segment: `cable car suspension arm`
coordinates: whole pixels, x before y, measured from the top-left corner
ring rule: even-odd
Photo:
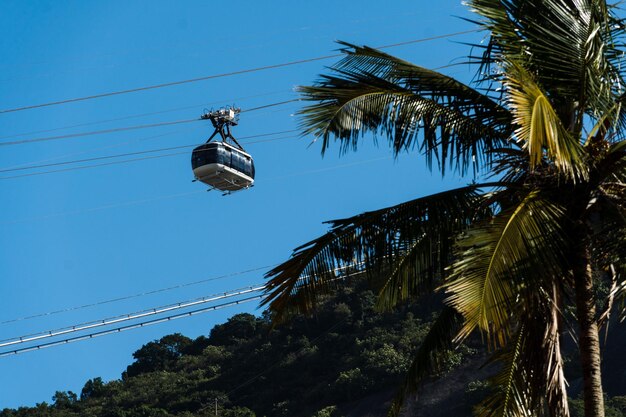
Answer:
[[[235,108],[227,107],[215,111],[205,112],[201,117],[202,120],[210,120],[215,129],[213,133],[206,142],[207,143],[211,141],[218,133],[224,142],[228,140],[232,141],[240,150],[244,151],[244,149],[233,136],[229,127],[238,125],[239,112],[241,112],[241,108]]]

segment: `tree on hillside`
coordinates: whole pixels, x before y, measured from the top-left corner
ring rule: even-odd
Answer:
[[[415,390],[421,380],[437,370],[442,352],[480,331],[499,365],[492,381],[493,392],[476,408],[480,416],[569,415],[560,334],[575,325],[583,374],[585,416],[604,416],[600,361],[599,328],[608,318],[612,305],[624,300],[626,293],[626,143],[624,139],[626,92],[623,43],[625,26],[613,7],[600,0],[468,0],[469,7],[478,15],[476,23],[490,34],[488,42],[473,49],[482,52],[468,59],[478,69],[471,87],[436,71],[429,70],[367,47],[344,44],[345,57],[314,85],[299,90],[311,104],[301,111],[303,132],[322,139],[322,152],[326,151],[335,137],[342,151],[354,149],[365,136],[378,134],[387,137],[395,154],[418,147],[428,164],[443,173],[449,168],[462,176],[472,172],[480,182],[345,219],[330,221],[330,232],[296,249],[290,259],[269,272],[265,302],[278,322],[295,312],[309,313],[315,306],[319,296],[345,284],[353,271],[367,271],[378,296],[378,307],[383,311],[433,290],[445,294],[442,310],[417,354],[389,415],[398,415],[407,393]],[[599,301],[595,290],[600,282],[610,286],[604,299]]]

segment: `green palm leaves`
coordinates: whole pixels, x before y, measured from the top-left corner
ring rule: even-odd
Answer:
[[[480,17],[479,24],[491,32],[491,40],[484,59],[491,63],[518,61],[535,75],[538,83],[551,93],[551,99],[562,115],[574,111],[572,119],[564,120],[566,126],[575,132],[581,129],[584,114],[593,114],[596,118],[608,112],[615,102],[615,87],[621,78],[620,67],[623,58],[617,46],[624,34],[622,22],[614,16],[604,1],[586,0],[472,0],[467,3]]]
[[[456,338],[464,339],[477,329],[483,331],[494,346],[499,347],[506,345],[511,331],[511,312],[528,307],[520,304],[520,299],[526,291],[535,292],[546,281],[537,276],[543,274],[549,277],[564,272],[553,269],[562,265],[566,242],[561,231],[563,211],[560,207],[541,199],[537,192],[531,192],[515,207],[499,214],[485,224],[472,227],[456,245],[456,261],[452,263],[444,288],[449,294],[447,303],[464,316],[464,323]]]
[[[326,234],[296,249],[291,259],[266,274],[271,278],[266,285],[266,297],[263,303],[269,305],[279,319],[289,312],[297,311],[307,313],[313,308],[317,297],[343,283],[343,278],[364,271],[377,276],[374,272],[391,271],[385,280],[377,279],[375,284],[385,296],[380,298],[380,308],[390,308],[401,301],[432,289],[447,264],[451,251],[452,239],[475,220],[486,215],[486,209],[476,208],[479,198],[476,192],[478,185],[449,191],[345,219],[331,221],[331,230]]]
[[[506,146],[510,131],[510,113],[485,95],[445,75],[406,62],[370,48],[343,44],[350,48],[345,50],[347,56],[332,69],[337,75],[325,76],[315,86],[299,88],[306,100],[316,102],[301,111],[303,133],[323,138],[322,151],[329,147],[331,135],[342,141],[342,150],[356,149],[359,139],[367,134],[382,134],[388,137],[395,153],[417,146],[425,155],[429,164],[436,160],[443,171],[448,164],[464,174],[472,165],[474,169],[489,158],[491,149]]]
[[[530,73],[520,65],[516,63],[511,63],[505,72],[504,84],[508,90],[508,103],[514,118],[513,122],[517,127],[514,133],[517,139],[528,154],[531,168],[536,168],[546,160],[553,161],[558,171],[574,179],[587,176],[586,169],[582,160],[583,151],[580,140],[576,138],[566,129],[546,95],[536,83]]]

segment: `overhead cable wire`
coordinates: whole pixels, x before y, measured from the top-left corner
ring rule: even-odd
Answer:
[[[196,191],[164,195],[156,197],[111,204],[84,209],[45,215],[37,217],[21,219],[10,221],[0,221],[0,225],[4,225],[15,224],[39,220],[45,220],[50,218],[81,214],[109,209],[153,202],[162,200],[182,197],[186,196],[204,194],[207,190]],[[293,173],[289,175],[268,178],[267,181],[279,180],[298,176],[329,171],[378,161],[392,159],[392,156],[369,159],[320,169],[297,173]]]
[[[258,284],[255,286],[251,286],[241,289],[214,295],[198,298],[191,300],[153,308],[136,312],[83,323],[67,327],[41,332],[0,340],[0,348],[20,344],[56,337],[72,333],[79,332],[135,320],[205,304],[220,300],[248,294],[260,291],[265,289],[264,285]]]
[[[78,163],[89,162],[109,159],[130,156],[135,156],[145,154],[161,152],[189,148],[197,146],[197,142],[196,144],[182,145],[172,147],[168,147],[132,152],[96,157],[52,163],[14,167],[0,169],[0,173],[12,172],[35,169],[66,165]],[[271,136],[289,133],[293,133],[299,131],[296,129],[281,131],[240,137],[239,140],[249,139],[253,138]],[[165,135],[171,134],[170,132]]]
[[[329,167],[306,171],[293,173],[287,175],[271,177],[266,179],[266,181],[271,181],[295,177],[299,176],[319,173],[331,171],[337,169],[346,168],[378,161],[389,160],[393,158],[392,156],[383,156],[385,157],[380,157],[357,161],[349,163],[344,164],[336,165]]]
[[[158,127],[204,121],[202,118],[195,118],[191,119],[155,123],[129,126],[93,131],[72,133],[61,135],[43,137],[0,142],[0,146],[9,146],[40,142],[57,140],[98,135],[113,133],[124,131],[135,130]],[[273,103],[249,109],[242,110],[242,112],[248,112],[281,105],[301,100],[299,99],[292,99],[290,100]]]
[[[190,307],[217,300],[255,292],[264,291],[263,294],[242,299],[232,302],[172,315],[116,328],[41,344],[7,351],[0,353],[0,357],[21,353],[93,338],[93,337],[116,333],[126,330],[135,329],[180,318],[187,317],[225,307],[263,298],[265,295],[266,285],[259,285],[240,290],[234,290],[209,301],[199,299],[189,302],[184,306],[180,306],[184,303],[172,304],[162,308],[158,313],[148,309],[138,313],[134,313],[134,317],[119,316],[105,320],[109,322],[96,321],[52,331],[36,333],[31,336],[26,336],[10,339],[0,345],[2,347],[29,342],[45,338],[61,336],[65,334],[79,332],[99,327],[112,325],[124,321],[134,320],[148,316]],[[364,262],[339,266],[333,269],[335,273],[350,268],[362,266]],[[360,270],[331,280],[342,280],[357,275],[363,274],[364,271]]]
[[[161,138],[198,129],[198,125],[192,128],[182,129],[178,129],[164,133],[141,138],[135,141],[131,140],[127,140],[115,143],[79,151],[68,153],[61,155],[57,155],[35,161],[26,162],[15,165],[6,166],[0,170],[0,172],[9,172],[25,170],[77,163],[84,160],[80,159],[68,160],[60,162],[50,162],[86,154],[96,151],[108,150],[121,147],[126,145],[135,144],[152,139]],[[88,160],[92,158],[82,158]],[[112,158],[117,154],[113,154]]]
[[[1,177],[0,180],[4,180],[35,176],[44,175],[63,172],[87,169],[115,165],[137,162],[156,159],[181,155],[187,155],[188,151],[183,152],[176,152],[165,154],[135,158],[119,161],[115,161],[89,165],[52,170],[47,171],[30,173]],[[290,139],[299,137],[299,135],[292,135],[290,136],[282,137],[251,142],[246,143],[246,145],[281,140]],[[198,145],[196,144],[192,145],[188,145],[180,146],[183,148],[190,148]]]
[[[90,308],[127,300],[133,299],[179,289],[214,281],[233,277],[274,267],[275,265],[265,265],[267,266],[258,267],[246,270],[231,273],[218,276],[171,286],[142,292],[86,304],[35,314],[2,321],[1,320],[0,325],[38,318]]]
[[[74,133],[62,135],[43,137],[37,138],[16,140],[12,141],[0,142],[0,146],[8,146],[40,142],[65,139],[88,136],[99,135],[118,132],[150,128],[197,122],[202,120],[198,118],[190,119],[155,123],[107,129],[95,131]]]
[[[202,107],[213,105],[217,105],[221,103],[242,101],[248,99],[262,97],[279,94],[283,94],[289,92],[293,93],[293,90],[283,90],[265,93],[242,97],[225,99],[213,102],[174,108],[145,113],[136,114],[114,118],[76,124],[68,126],[59,127],[41,130],[26,132],[4,136],[0,136],[0,140],[18,137],[51,132],[101,124],[150,116],[168,113]]]
[[[62,313],[74,311],[87,308],[140,297],[182,288],[226,278],[232,277],[262,270],[267,270],[279,264],[272,264],[263,266],[210,278],[186,283],[130,295],[78,306],[37,314],[0,322],[0,324],[4,324]],[[349,268],[362,266],[363,262],[333,268],[332,272],[339,272]],[[215,294],[207,297],[213,297],[219,295],[242,291],[241,288]],[[145,311],[151,311],[155,309],[177,305],[189,302],[186,301],[153,308]],[[109,319],[102,319],[96,321],[88,322],[66,327],[67,328],[76,327]],[[255,284],[255,285],[244,287],[246,289],[257,287],[261,288],[262,284]],[[0,340],[0,342],[4,342],[8,340],[15,340],[20,339],[20,336],[8,339]],[[56,330],[41,332],[36,334],[45,334]],[[129,313],[124,315],[115,317],[121,317],[137,313]],[[31,336],[27,334],[25,337]]]
[[[219,78],[245,74],[307,63],[335,58],[343,56],[341,53],[316,57],[263,66],[241,70],[228,72],[183,80],[176,81],[140,87],[97,94],[69,99],[61,100],[38,104],[0,110],[0,114],[16,112],[38,108],[89,100],[113,96],[168,87]],[[479,28],[412,40],[391,44],[376,47],[376,49],[385,49],[412,44],[419,43],[461,35],[479,31],[482,29]]]
[[[156,135],[152,135],[135,140],[127,140],[123,142],[83,150],[41,159],[37,161],[32,161],[19,163],[14,165],[7,166],[2,170],[9,170],[13,169],[20,170],[20,168],[36,164],[42,164],[46,162],[58,160],[78,155],[81,155],[95,151],[115,148],[134,143],[138,143],[144,141],[173,135],[178,133],[192,131],[203,127],[199,125],[193,126],[195,127],[178,129],[168,132]],[[260,106],[261,108],[272,107],[272,105],[267,105],[265,106]],[[259,115],[267,113],[265,112],[260,112]],[[246,109],[246,111],[252,111],[252,109]]]
[[[142,322],[136,324],[123,326],[112,329],[101,331],[80,336],[72,337],[60,340],[12,350],[0,352],[0,357],[7,356],[59,345],[65,344],[82,340],[87,340],[95,337],[143,327],[185,317],[189,317],[201,313],[215,310],[229,306],[241,304],[250,301],[263,298],[266,294],[257,295],[232,302],[199,309]],[[241,290],[240,294],[233,295],[242,295],[267,289],[265,285],[258,285],[255,287],[248,287],[248,290]],[[362,266],[364,262],[355,263],[336,267],[332,271],[337,272],[351,268]],[[87,330],[90,328],[74,329],[68,327],[64,333],[60,333],[50,336],[45,336],[46,332],[38,334],[44,337],[52,337],[74,332]],[[342,280],[354,276],[363,274],[364,270],[359,270],[333,279],[332,281],[337,280]],[[13,339],[16,342],[11,344],[27,343],[26,337]],[[104,326],[116,323],[112,321],[106,324],[101,324],[98,326]],[[171,305],[170,310],[180,308],[175,305]],[[299,279],[304,279],[304,276]],[[34,338],[29,341],[34,341]],[[188,305],[187,308],[192,305]]]
[[[92,333],[60,340],[17,349],[0,352],[0,357],[8,356],[38,350],[55,346],[67,344],[84,340],[88,340],[97,337],[145,327],[181,318],[188,317],[232,306],[238,305],[263,298],[263,295],[258,295],[230,302],[186,312],[155,319],[138,323]]]
[[[297,99],[292,99],[270,104],[247,109],[243,109],[242,108],[241,113],[245,113],[247,112],[254,111],[266,108],[273,107],[293,102],[297,102],[303,100],[300,98],[295,98]]]

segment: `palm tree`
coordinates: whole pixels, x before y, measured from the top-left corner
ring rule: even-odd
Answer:
[[[343,151],[355,149],[364,135],[385,135],[396,154],[417,147],[431,168],[473,174],[476,181],[470,185],[332,222],[328,233],[294,250],[292,257],[269,273],[265,300],[277,322],[295,312],[310,313],[319,296],[347,283],[353,271],[366,272],[378,295],[378,307],[383,311],[432,291],[445,294],[441,312],[419,350],[389,413],[397,416],[407,394],[438,367],[442,352],[480,331],[499,365],[492,380],[493,392],[476,410],[482,416],[569,415],[560,336],[571,326],[577,325],[580,363],[583,371],[585,415],[604,416],[600,361],[599,327],[607,322],[613,305],[626,299],[626,144],[623,133],[626,122],[623,41],[626,27],[613,7],[600,0],[469,0],[468,5],[478,16],[476,23],[490,34],[479,55],[468,59],[478,70],[471,87],[440,73],[404,61],[371,48],[344,44],[345,57],[313,86],[299,88],[305,99],[313,103],[301,111],[303,132],[322,139],[322,153],[335,137]],[[596,289],[601,284],[609,284],[608,294],[600,301]]]

